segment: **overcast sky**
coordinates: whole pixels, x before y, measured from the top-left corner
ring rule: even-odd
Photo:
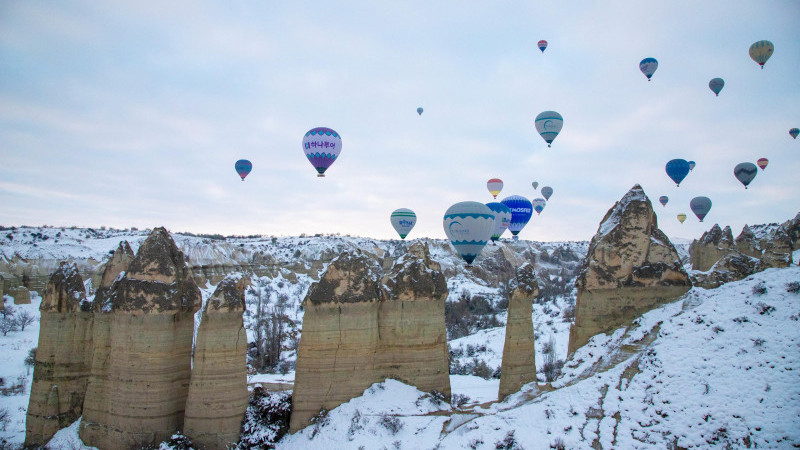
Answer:
[[[443,238],[442,216],[451,203],[468,200],[492,202],[485,181],[496,176],[506,183],[498,199],[514,194],[535,198],[532,180],[555,191],[542,214],[534,217],[519,237],[534,240],[590,240],[605,212],[637,182],[655,204],[660,226],[670,237],[697,237],[715,223],[732,225],[736,234],[744,224],[784,221],[800,212],[800,140],[791,139],[787,130],[800,124],[800,2],[690,1],[515,2],[461,1],[224,2],[172,1],[51,2],[8,0],[0,2],[0,225],[155,227],[200,233],[287,235],[336,233],[395,239],[388,217],[395,208],[414,209],[419,221],[409,236]],[[342,154],[321,179],[300,149],[304,132],[319,126],[334,128],[343,136]],[[545,109],[561,112],[564,128],[550,149],[534,129],[534,117]],[[732,175],[735,164],[767,157],[771,162],[746,191]],[[664,165],[675,157],[698,162],[678,189],[665,174]],[[776,51],[763,70],[747,56],[750,43],[771,39]],[[714,202],[704,224],[689,211],[689,199],[702,194]],[[660,64],[650,83],[638,69],[640,59],[656,57]],[[246,182],[241,182],[232,166],[242,157],[255,165]],[[726,85],[717,99],[708,87],[709,79],[723,77]],[[544,54],[535,45],[541,38],[550,42]],[[656,202],[660,194],[671,197],[666,208]],[[682,211],[690,216],[682,226],[675,217]]]

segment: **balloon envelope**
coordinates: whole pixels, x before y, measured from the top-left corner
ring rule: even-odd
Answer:
[[[532,186],[534,189],[535,191],[538,187],[539,183],[537,181],[533,181],[535,182],[532,182]]]
[[[724,86],[724,80],[721,78],[714,78],[709,81],[709,88],[718,96]]]
[[[495,226],[495,215],[487,205],[472,201],[467,201],[454,204],[446,211],[443,220],[444,231],[459,255],[470,265],[475,259],[489,240]]]
[[[416,215],[412,210],[405,208],[401,208],[391,212],[390,221],[393,227],[403,240],[413,228],[417,219]]]
[[[560,132],[563,126],[563,117],[558,112],[552,111],[545,111],[536,116],[535,122],[535,127],[537,131],[548,144],[548,148],[550,145]]]
[[[533,209],[539,214],[542,212],[547,203],[545,199],[543,198],[537,198],[532,201],[532,203]]]
[[[423,113],[423,109],[422,107],[418,107],[416,111],[417,111],[419,116],[420,115]]]
[[[302,143],[303,150],[310,163],[314,166],[318,173],[318,177],[324,177],[324,173],[335,161],[341,152],[342,144],[340,135],[335,131],[329,128],[322,127],[318,127],[310,130],[305,134]]]
[[[687,216],[685,213],[681,213],[677,215],[677,217],[678,221],[682,224],[686,220]]]
[[[734,175],[745,187],[747,190],[747,187],[752,181],[755,177],[757,173],[757,168],[755,164],[748,162],[744,162],[736,165],[734,169]]]
[[[754,43],[750,46],[749,50],[749,54],[751,58],[760,65],[763,70],[764,65],[771,56],[774,50],[774,45],[770,41],[766,40],[762,40]]]
[[[704,218],[710,210],[712,205],[711,201],[708,197],[702,196],[693,198],[690,202],[690,207],[692,211],[698,218],[702,223]]]
[[[668,196],[660,196],[659,198],[659,202],[664,206],[668,203],[669,199]]]
[[[509,228],[516,241],[519,232],[523,229],[530,219],[533,212],[533,208],[531,203],[527,198],[517,195],[513,195],[502,200],[501,203],[508,207],[512,215],[511,222]]]
[[[639,65],[640,71],[646,76],[649,82],[658,67],[658,61],[654,58],[649,57],[642,60]]]
[[[665,169],[668,176],[679,186],[680,184],[690,171],[690,163],[685,160],[681,159],[674,159],[669,161],[666,165]]]
[[[239,176],[240,176],[242,181],[244,181],[246,176],[251,172],[252,168],[252,164],[249,160],[241,159],[235,162],[235,169]]]
[[[493,231],[491,237],[491,241],[497,241],[509,226],[511,222],[512,215],[510,209],[501,203],[499,202],[486,203],[486,206],[490,208],[495,215],[495,222]]]
[[[538,45],[538,47],[543,53],[547,47],[548,43],[546,40],[540,40],[537,45]]]
[[[494,178],[487,181],[487,188],[494,198],[496,198],[503,188],[503,181],[497,178]]]
[[[762,169],[762,171],[767,167],[769,162],[767,158],[759,158],[756,163],[758,166],[758,167]]]
[[[552,196],[553,192],[553,188],[548,186],[544,186],[541,190],[541,193],[544,198],[549,201],[549,198]]]
[[[792,128],[789,130],[789,134],[795,139],[797,138],[798,134],[800,134],[800,129],[796,128]]]

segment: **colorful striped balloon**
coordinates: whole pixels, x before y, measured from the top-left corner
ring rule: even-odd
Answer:
[[[537,45],[538,45],[538,48],[542,51],[540,52],[544,52],[548,45],[548,42],[545,40],[540,40]]]
[[[443,220],[444,231],[458,254],[463,258],[469,267],[489,240],[494,229],[495,221],[495,215],[490,208],[483,204],[471,200],[454,204],[446,211]]]
[[[534,210],[536,211],[537,215],[541,213],[545,207],[547,202],[544,198],[537,198],[533,200],[532,201],[532,205]]]
[[[750,46],[749,50],[749,54],[752,59],[761,66],[761,69],[763,69],[766,62],[772,56],[774,49],[774,45],[770,41],[766,40],[762,40],[754,43]]]
[[[762,171],[768,166],[769,160],[766,158],[759,158],[756,163],[758,166],[758,167],[762,169]]]
[[[342,145],[342,141],[340,135],[335,131],[329,128],[322,127],[318,127],[310,130],[305,134],[302,143],[303,150],[310,163],[314,166],[318,173],[317,177],[325,177],[324,172],[335,162],[341,151]]]
[[[487,181],[487,189],[493,196],[496,200],[498,194],[502,191],[503,187],[503,181],[497,178],[493,178]]]

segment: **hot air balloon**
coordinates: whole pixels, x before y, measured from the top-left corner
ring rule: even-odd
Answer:
[[[668,196],[660,196],[659,198],[659,202],[664,206],[668,203],[669,199]]]
[[[686,220],[687,216],[685,213],[681,213],[677,215],[677,217],[678,221],[682,224]]]
[[[689,166],[689,170],[692,172],[696,165],[695,161],[688,161]]]
[[[485,205],[490,208],[495,215],[495,223],[491,238],[492,241],[497,241],[509,226],[511,222],[512,214],[508,207],[501,203],[497,202],[492,202]]]
[[[513,240],[518,240],[518,234],[523,229],[530,219],[533,212],[533,208],[531,203],[527,198],[517,195],[513,195],[502,200],[501,203],[508,207],[512,215],[511,221],[509,228],[513,236]]]
[[[745,187],[747,190],[747,187],[755,177],[757,174],[757,167],[752,163],[748,162],[744,162],[736,165],[734,169],[734,175]]]
[[[464,259],[469,267],[489,240],[495,226],[495,215],[490,208],[480,203],[472,201],[467,201],[454,204],[446,211],[443,220],[444,231],[459,255]]]
[[[417,111],[418,115],[421,115],[423,113],[423,109],[422,107],[418,107],[416,111]]]
[[[762,171],[768,166],[769,160],[766,158],[759,158],[756,163],[758,166],[758,167],[762,169]]]
[[[640,71],[646,76],[649,82],[658,67],[658,61],[654,58],[649,57],[642,60],[639,65]]]
[[[685,160],[681,159],[674,159],[669,161],[666,165],[665,169],[668,176],[679,186],[680,184],[690,171],[690,163]]]
[[[340,135],[335,131],[329,128],[322,127],[318,127],[310,130],[305,134],[302,143],[303,150],[310,163],[314,166],[318,173],[317,177],[325,177],[324,173],[336,160],[341,151],[342,143]]]
[[[412,210],[405,208],[401,208],[391,212],[390,221],[393,227],[403,240],[413,228],[417,219],[416,215]]]
[[[800,134],[800,129],[796,128],[792,128],[789,130],[789,134],[795,139],[797,138],[798,134]]]
[[[552,196],[553,192],[553,188],[548,186],[544,186],[540,191],[543,197],[548,201],[551,196]]]
[[[487,181],[487,188],[496,200],[498,194],[500,193],[503,188],[503,181],[497,178],[493,178]]]
[[[534,189],[535,191],[538,187],[539,183],[537,181],[533,181],[535,182],[532,182],[532,186]]]
[[[690,207],[692,211],[698,218],[702,223],[704,218],[710,210],[712,205],[711,201],[708,197],[702,196],[693,198],[690,202]]]
[[[535,117],[535,127],[537,131],[548,144],[549,148],[553,140],[557,137],[563,126],[563,117],[558,112],[552,111],[544,111]]]
[[[543,198],[537,198],[532,201],[532,205],[537,214],[537,215],[541,213],[546,205],[547,201]]]
[[[252,164],[249,160],[241,159],[235,162],[235,169],[238,174],[241,178],[241,181],[245,181],[245,177],[251,172],[252,168]]]
[[[770,41],[766,40],[762,40],[754,43],[750,46],[749,50],[749,54],[752,59],[761,66],[762,70],[764,67],[764,65],[771,56],[774,50],[774,45]]]
[[[723,79],[721,78],[714,78],[710,80],[708,85],[711,90],[718,96],[725,84]]]
[[[540,40],[538,43],[538,48],[542,51],[540,52],[544,52],[547,47],[548,43],[546,40]]]

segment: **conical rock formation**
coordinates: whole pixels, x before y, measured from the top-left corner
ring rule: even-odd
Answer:
[[[732,235],[731,227],[727,226],[722,230],[717,223],[708,231],[703,233],[700,239],[693,241],[689,250],[691,266],[693,270],[704,272],[709,270],[712,266],[724,256],[729,253],[734,249],[736,245]]]
[[[164,228],[156,228],[142,244],[124,275],[113,286],[107,297],[102,298],[97,315],[109,321],[107,335],[95,353],[107,357],[106,361],[93,367],[80,433],[84,443],[104,449],[128,448],[154,444],[166,439],[182,427],[190,378],[194,315],[201,303],[201,295],[186,265],[185,258]]]
[[[536,381],[536,373],[534,339],[534,333],[532,319],[532,303],[539,290],[533,265],[527,262],[517,270],[516,285],[509,299],[508,314],[501,368],[501,375],[497,400],[502,401],[505,397],[520,390],[525,384]]]
[[[575,321],[570,330],[569,353],[587,343],[590,337],[598,333],[609,331],[631,321],[643,313],[655,307],[678,298],[692,286],[689,277],[681,267],[679,255],[667,237],[657,226],[657,219],[649,199],[639,185],[635,185],[628,193],[607,212],[590,244],[581,272],[576,281],[578,291],[575,312]]]
[[[308,425],[313,417],[322,410],[329,410],[362,394],[370,385],[388,378],[395,378],[428,391],[437,391],[449,397],[450,391],[444,317],[444,302],[448,294],[445,279],[438,264],[432,261],[427,245],[415,242],[387,275],[383,276],[381,263],[377,258],[360,251],[345,253],[331,263],[319,282],[311,286],[304,302],[305,311],[303,331],[299,345],[290,429],[295,431]]]
[[[63,262],[51,276],[46,286],[46,291],[40,307],[41,316],[39,341],[26,421],[26,445],[45,445],[59,429],[69,425],[81,416],[90,370],[91,357],[92,317],[87,304],[83,281],[75,264]]]
[[[211,297],[206,303],[197,332],[193,365],[184,421],[184,433],[191,438],[197,448],[225,450],[229,445],[239,441],[242,420],[248,404],[247,375],[246,370],[247,335],[244,327],[242,315],[245,310],[245,290],[250,280],[241,274],[233,274],[222,280]]]

